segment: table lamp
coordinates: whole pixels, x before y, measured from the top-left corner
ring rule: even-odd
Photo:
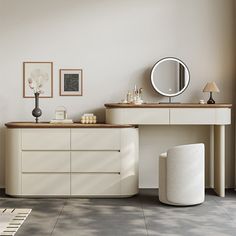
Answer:
[[[215,104],[215,102],[213,98],[212,97],[212,93],[215,92],[220,92],[220,91],[215,82],[211,82],[207,83],[203,90],[203,92],[210,92],[210,97],[208,101],[207,100],[207,104]]]

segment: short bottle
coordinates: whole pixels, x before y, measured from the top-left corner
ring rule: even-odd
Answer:
[[[127,96],[127,102],[130,103],[133,101],[133,97],[130,91],[128,91]]]

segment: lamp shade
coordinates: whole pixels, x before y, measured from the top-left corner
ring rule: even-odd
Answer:
[[[220,92],[220,91],[215,82],[210,82],[208,83],[207,83],[203,90],[203,92]]]

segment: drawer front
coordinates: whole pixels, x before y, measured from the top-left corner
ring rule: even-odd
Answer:
[[[22,129],[22,150],[70,150],[70,129]]]
[[[22,174],[22,195],[70,195],[70,175],[69,173],[67,174]]]
[[[96,129],[71,129],[71,146],[72,150],[120,150],[120,129],[102,129],[98,128]]]
[[[70,152],[68,151],[23,151],[22,154],[22,172],[70,172]]]
[[[216,115],[216,120],[215,124],[231,124],[231,109],[227,108],[217,108],[215,109]]]
[[[117,108],[113,109],[106,109],[106,121],[107,123],[116,124],[138,124],[142,125],[163,124],[169,124],[169,109],[163,108],[165,109],[159,108],[158,109],[152,108],[133,108],[129,109],[123,108]]]
[[[73,151],[71,154],[71,168],[72,172],[120,172],[120,152],[116,151]]]
[[[116,195],[120,194],[120,175],[118,174],[72,174],[71,177],[71,195],[78,195],[83,196],[81,195],[87,196],[92,195],[99,196],[112,195]]]
[[[192,109],[190,108],[186,108],[180,109],[182,108],[178,108],[174,109],[170,109],[170,124],[181,124],[185,125],[192,124],[214,124],[215,122],[215,109],[211,108],[207,109],[208,108],[196,108]]]

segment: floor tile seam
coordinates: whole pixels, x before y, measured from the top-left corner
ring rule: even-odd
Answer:
[[[143,216],[145,225],[147,236],[149,236],[148,228],[147,227],[146,218],[144,213],[143,204],[141,200],[141,204],[142,212]]]
[[[52,236],[58,222],[60,217],[61,216],[63,211],[66,204],[66,199],[63,203],[63,205],[58,216],[53,228],[51,233],[50,236]]]

